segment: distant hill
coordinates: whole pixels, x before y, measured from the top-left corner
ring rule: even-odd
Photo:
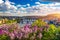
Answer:
[[[16,14],[12,14],[14,15],[7,13],[3,14],[5,13],[0,13],[0,18],[1,16],[8,17],[12,17],[10,16],[14,17],[24,17],[31,18],[35,18],[39,19],[37,18],[41,19],[45,19],[50,20],[56,18],[60,19],[60,13],[52,13],[48,15],[43,16],[39,14],[40,15],[34,14],[30,13],[32,14],[18,14],[20,15]],[[17,15],[18,15],[19,16],[17,16]]]
[[[49,19],[47,20],[56,19],[54,18],[60,19],[60,14],[56,14],[58,13],[54,14],[50,14],[46,16],[42,17],[42,19]]]
[[[60,14],[51,14],[47,16],[53,16],[59,18],[60,18]]]

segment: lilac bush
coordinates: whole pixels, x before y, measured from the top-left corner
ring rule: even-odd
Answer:
[[[39,27],[37,25],[33,26],[29,25],[25,25],[24,27],[20,27],[17,23],[16,23],[9,25],[5,24],[1,25],[0,28],[0,40],[58,40],[58,38],[59,36],[55,34],[59,34],[58,28],[57,28],[53,25],[47,25],[49,24]]]
[[[11,40],[16,40],[14,39],[23,40],[36,40],[36,38],[40,38],[41,40],[42,36],[42,33],[41,32],[43,31],[43,27],[39,28],[36,26],[32,27],[29,25],[25,25],[24,27],[20,27],[16,24],[10,24],[12,25],[3,24],[5,25],[1,25],[0,28],[0,36],[3,35],[5,35],[9,37],[10,39]]]

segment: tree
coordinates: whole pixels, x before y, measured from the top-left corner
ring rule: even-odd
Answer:
[[[47,23],[40,19],[36,20],[36,21],[32,23],[32,26],[36,26],[41,27],[46,25]]]

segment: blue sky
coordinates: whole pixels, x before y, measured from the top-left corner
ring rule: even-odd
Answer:
[[[49,12],[59,12],[60,8],[60,2],[58,2],[59,0],[58,1],[48,0],[50,1],[46,0],[0,0],[0,12],[15,13],[36,13],[45,14]]]
[[[19,1],[15,0],[8,0],[15,3],[16,3],[16,6],[18,4],[23,5],[30,4],[31,6],[36,5],[35,2],[39,2],[45,4],[52,3],[50,2],[42,2],[38,0],[17,0]]]
[[[23,5],[30,4],[30,6],[32,6],[36,5],[35,2],[39,2],[43,4],[48,4],[53,2],[46,2],[48,1],[43,2],[39,0],[8,0],[15,3],[15,5],[19,5],[17,4]],[[4,0],[4,1],[5,1],[6,0]]]

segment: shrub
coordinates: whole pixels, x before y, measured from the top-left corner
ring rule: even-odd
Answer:
[[[46,22],[45,22],[40,19],[38,20],[37,20],[31,24],[33,25],[31,26],[36,26],[41,27],[46,25]]]
[[[20,27],[18,26],[19,25],[14,23],[14,24],[10,24],[10,25],[4,24],[0,26],[0,40],[60,40],[60,27],[57,27],[54,25],[53,24],[49,24],[49,25],[44,22],[45,21],[39,20],[33,23],[32,26],[31,25],[26,25],[24,27]],[[36,22],[37,24],[35,24]],[[41,22],[42,22],[42,23]],[[39,25],[38,25],[39,24]],[[32,27],[33,26],[33,27]]]

